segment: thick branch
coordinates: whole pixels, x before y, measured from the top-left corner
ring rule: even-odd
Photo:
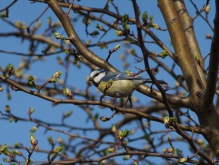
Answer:
[[[180,22],[172,0],[158,0],[158,5],[161,11],[167,25],[171,38],[174,48],[177,60],[181,68],[188,87],[190,93],[191,101],[196,104],[198,104],[197,95],[197,93],[201,93],[203,89],[203,87],[198,72],[197,65],[198,65],[194,58],[190,53],[188,44]]]
[[[204,87],[206,86],[206,78],[204,72],[204,61],[202,57],[200,49],[197,41],[196,38],[193,25],[193,19],[190,17],[186,7],[184,3],[184,1],[174,1],[174,5],[178,14],[181,24],[183,30],[185,34],[186,39],[188,44],[191,55],[194,56],[195,54],[197,55],[197,59],[199,63],[199,64],[197,67],[198,71],[202,81],[201,81]]]
[[[207,86],[204,94],[203,101],[203,107],[205,107],[207,108],[212,106],[213,101],[216,88],[217,78],[218,74],[219,56],[219,49],[218,45],[219,41],[219,4],[218,0],[215,0],[216,6],[216,12],[214,22],[214,34],[211,46],[210,58],[209,65],[209,69],[207,77]]]
[[[49,6],[53,11],[56,15],[62,24],[68,36],[71,40],[70,41],[85,58],[92,63],[102,68],[107,69],[113,71],[117,71],[114,67],[109,64],[106,65],[105,61],[101,58],[96,55],[85,46],[78,36],[73,27],[68,16],[61,8],[59,4],[56,0],[48,0],[47,2]]]

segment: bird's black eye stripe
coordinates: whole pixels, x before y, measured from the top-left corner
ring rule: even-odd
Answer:
[[[105,70],[101,70],[103,71],[97,73],[92,77],[95,77],[99,75],[100,73],[105,72]]]

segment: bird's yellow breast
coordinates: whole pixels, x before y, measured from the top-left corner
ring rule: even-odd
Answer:
[[[118,81],[113,81],[112,85],[106,90],[105,94],[112,97],[126,97],[132,94],[132,93],[136,88],[135,84],[131,81],[133,80],[120,80]],[[106,89],[106,86],[109,86],[109,83],[101,81],[98,87],[99,90],[104,93],[104,89]]]

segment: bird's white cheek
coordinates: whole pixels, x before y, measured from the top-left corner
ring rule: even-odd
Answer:
[[[105,75],[104,71],[103,73],[101,73],[97,76],[93,78],[93,80],[95,83],[99,83],[101,80]]]

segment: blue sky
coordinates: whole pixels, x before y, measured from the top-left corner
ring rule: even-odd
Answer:
[[[0,93],[0,109],[3,113],[6,105],[10,105],[13,114],[23,118],[29,118],[27,113],[29,108],[36,108],[32,117],[46,122],[60,123],[62,115],[69,110],[73,110],[73,115],[68,119],[66,119],[66,123],[80,127],[92,127],[92,122],[90,121],[86,122],[87,116],[85,112],[80,108],[76,106],[67,104],[52,106],[52,103],[36,97],[19,92],[10,91],[12,95],[12,99],[8,101],[6,91],[5,89],[4,91]],[[12,145],[16,142],[21,142],[23,145],[31,147],[29,141],[30,129],[36,124],[23,122],[13,123],[15,122],[10,123],[0,118],[0,129],[1,133],[0,140],[0,145],[5,144]],[[19,1],[9,10],[9,19],[13,22],[18,20],[28,25],[46,8],[46,4],[40,3],[32,3],[28,1]],[[41,80],[51,77],[58,69],[64,72],[64,68],[58,65],[56,60],[57,56],[65,56],[64,51],[63,53],[49,57],[43,62],[38,61],[33,64],[29,70],[25,72],[25,75],[32,75],[37,77]],[[199,16],[195,21],[194,27],[196,31],[196,35],[203,56],[207,55],[210,50],[210,45],[211,41],[204,38],[207,33],[213,34],[210,29]],[[74,66],[70,66],[70,74],[67,83],[83,91],[86,87],[86,78],[90,73],[90,69],[84,66],[79,70]],[[0,50],[14,51],[24,53],[28,53],[28,42],[14,37],[0,37]],[[154,22],[159,24],[160,27],[167,28],[157,5],[157,1],[145,0],[138,1],[141,12],[147,11],[149,15],[153,14],[155,18]],[[50,131],[45,133],[45,129],[41,127],[34,133],[39,142],[39,148],[45,149],[49,149],[49,146],[46,137],[51,136],[55,138],[61,137],[67,141],[68,137],[64,135]],[[0,53],[0,65],[3,69],[10,63],[14,65],[16,69],[20,64],[22,56]],[[114,0],[115,4],[119,6],[121,16],[126,13],[130,15],[130,17],[134,17],[134,14],[131,1],[127,0]],[[117,52],[112,55],[109,62],[121,71],[123,71],[122,63],[119,59],[119,55],[124,53],[124,45],[121,44],[121,48]],[[91,39],[94,44],[99,38],[94,39],[86,35],[84,25],[80,21],[74,24],[74,26],[81,39]],[[92,0],[93,1],[83,0],[81,2],[75,1],[76,4],[92,7],[103,7],[106,1]],[[51,17],[54,23],[58,20],[51,10],[48,10],[40,20],[42,23],[42,29],[47,28],[47,18]],[[107,57],[109,49],[113,49],[116,44],[110,44],[107,49],[91,48],[97,55],[105,59]],[[162,79],[168,82],[169,85],[173,87],[174,83],[173,79],[162,70],[156,75],[157,79]],[[153,30],[156,35],[160,37],[165,44],[170,47],[168,32],[164,32]],[[109,128],[110,126],[118,121],[123,119],[124,115],[116,115],[113,119],[105,123],[100,123],[103,128]],[[138,98],[143,105],[151,104],[151,98],[146,97],[135,91],[134,96]],[[7,32],[13,32],[14,28],[0,20],[1,27],[0,29],[0,33]],[[94,112],[106,116],[110,116],[112,112],[108,109],[101,109],[94,105]],[[82,131],[74,130],[71,134],[82,134],[80,135],[96,138],[96,132],[87,132],[86,135],[83,135]],[[134,58],[129,56],[128,61],[132,63],[129,69],[134,72],[136,72],[134,65],[143,68],[143,64],[139,64],[133,63]],[[157,53],[163,51],[154,44],[147,44],[148,49]],[[213,1],[211,1],[211,10],[209,14],[210,23],[213,25],[213,18],[215,11]],[[37,160],[41,159],[46,160],[46,155],[34,153],[32,157],[33,160]],[[103,38],[102,41],[116,38],[113,30]],[[192,18],[195,14],[195,10],[187,1],[189,11]],[[155,126],[159,130],[164,129],[164,125],[152,122],[152,126]],[[10,1],[0,1],[0,9],[4,8]],[[167,65],[171,66],[173,64],[168,56],[163,62]],[[200,0],[196,3],[199,9],[204,5],[205,1],[204,0]],[[97,22],[93,22],[89,30],[94,30]],[[107,141],[114,141],[113,137],[107,137]],[[64,29],[60,29],[59,33],[65,35]],[[37,51],[39,54],[44,46],[39,47]],[[151,67],[157,66],[151,61]],[[2,161],[3,155],[0,155],[0,164]],[[145,143],[143,142],[139,142],[139,147]],[[145,72],[141,76],[148,77]],[[96,92],[96,89],[92,87],[92,92]],[[139,55],[141,54],[139,49],[136,49]],[[139,137],[138,131],[134,136]],[[136,124],[132,122],[130,128]],[[81,99],[83,98],[77,97],[75,99]],[[6,86],[0,83],[6,89]],[[39,30],[38,34],[43,31]],[[146,38],[151,41],[150,37]],[[74,17],[74,13],[70,14]],[[135,31],[135,27],[131,28]],[[58,98],[62,96],[54,96]],[[183,145],[179,146],[183,148]],[[162,159],[156,159],[160,161]],[[157,134],[155,137],[158,138]]]

